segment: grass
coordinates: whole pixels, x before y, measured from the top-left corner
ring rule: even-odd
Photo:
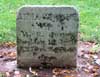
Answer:
[[[99,31],[100,27],[100,0],[0,0],[0,42],[5,42],[10,41],[15,42],[16,40],[16,13],[17,9],[23,5],[29,5],[27,4],[32,5],[72,5],[77,6],[75,7],[79,10],[80,16],[80,30],[79,28],[81,35],[81,40],[88,41],[93,41],[100,42],[100,29]]]

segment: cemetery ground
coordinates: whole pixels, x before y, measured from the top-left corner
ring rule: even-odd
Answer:
[[[100,29],[99,31],[100,25],[100,21],[99,23],[100,17],[100,0],[79,0],[43,0],[45,1],[39,0],[11,0],[13,1],[5,0],[0,0],[0,37],[0,43],[1,41],[0,48],[0,77],[29,77],[30,74],[33,77],[100,77],[100,44],[99,46],[100,38]],[[34,69],[30,67],[27,69],[21,69],[17,68],[16,63],[16,43],[12,43],[16,41],[16,20],[16,10],[21,6],[26,4],[32,4],[45,5],[64,5],[68,4],[69,5],[73,5],[77,7],[78,10],[79,8],[80,18],[80,29],[79,33],[81,38],[78,40],[82,40],[77,43],[79,43],[78,47],[78,51],[77,60],[78,65],[77,69],[71,69],[69,66],[69,69],[54,68],[54,69],[49,70],[42,68],[38,69]],[[83,42],[83,41],[87,41],[88,42]]]
[[[4,43],[0,45],[0,77],[100,77],[100,51],[99,53],[100,49],[97,43],[93,42],[85,42],[79,41],[78,44],[78,48],[77,63],[77,69],[73,69],[72,67],[65,66],[68,68],[53,68],[48,70],[48,69],[40,67],[41,68],[37,69],[30,67],[25,69],[21,68],[17,68],[16,57],[17,56],[16,51],[16,44],[11,42]]]

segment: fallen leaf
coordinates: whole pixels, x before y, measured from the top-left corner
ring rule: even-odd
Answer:
[[[64,70],[61,72],[70,74],[72,72],[68,70]]]
[[[91,72],[89,70],[85,68],[86,69],[82,69],[87,73]]]
[[[9,52],[7,56],[12,57],[16,57],[17,55],[17,53],[15,52]]]
[[[8,72],[6,72],[6,77],[10,77],[10,73]]]
[[[100,65],[100,59],[98,59],[94,62],[99,65]]]
[[[87,54],[84,54],[84,58],[90,59],[89,58],[91,57]]]
[[[52,72],[54,73],[52,74],[58,75],[62,74],[62,69],[56,68],[55,69],[54,68]]]
[[[34,69],[33,71],[31,67],[29,67],[29,71],[34,75],[37,76],[38,74]]]
[[[100,67],[98,66],[94,66],[95,69],[99,69]]]

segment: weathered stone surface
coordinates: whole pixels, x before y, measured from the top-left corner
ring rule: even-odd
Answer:
[[[47,67],[60,67],[75,66],[76,68],[76,63],[77,45],[77,37],[78,33],[79,19],[77,11],[72,7],[62,6],[24,6],[18,11],[17,16],[17,53],[18,53],[17,60],[18,66],[25,67],[33,66],[34,67],[44,66]]]

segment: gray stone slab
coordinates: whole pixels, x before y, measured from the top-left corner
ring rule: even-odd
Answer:
[[[17,29],[17,60],[18,66],[23,67],[30,67],[28,66],[39,67],[41,66],[46,67],[64,67],[71,66],[76,67],[77,62],[76,64],[77,45],[77,37],[78,33],[79,19],[78,14],[75,8],[74,7],[66,6],[25,6],[21,8],[20,8],[17,14],[17,23],[16,21]]]

